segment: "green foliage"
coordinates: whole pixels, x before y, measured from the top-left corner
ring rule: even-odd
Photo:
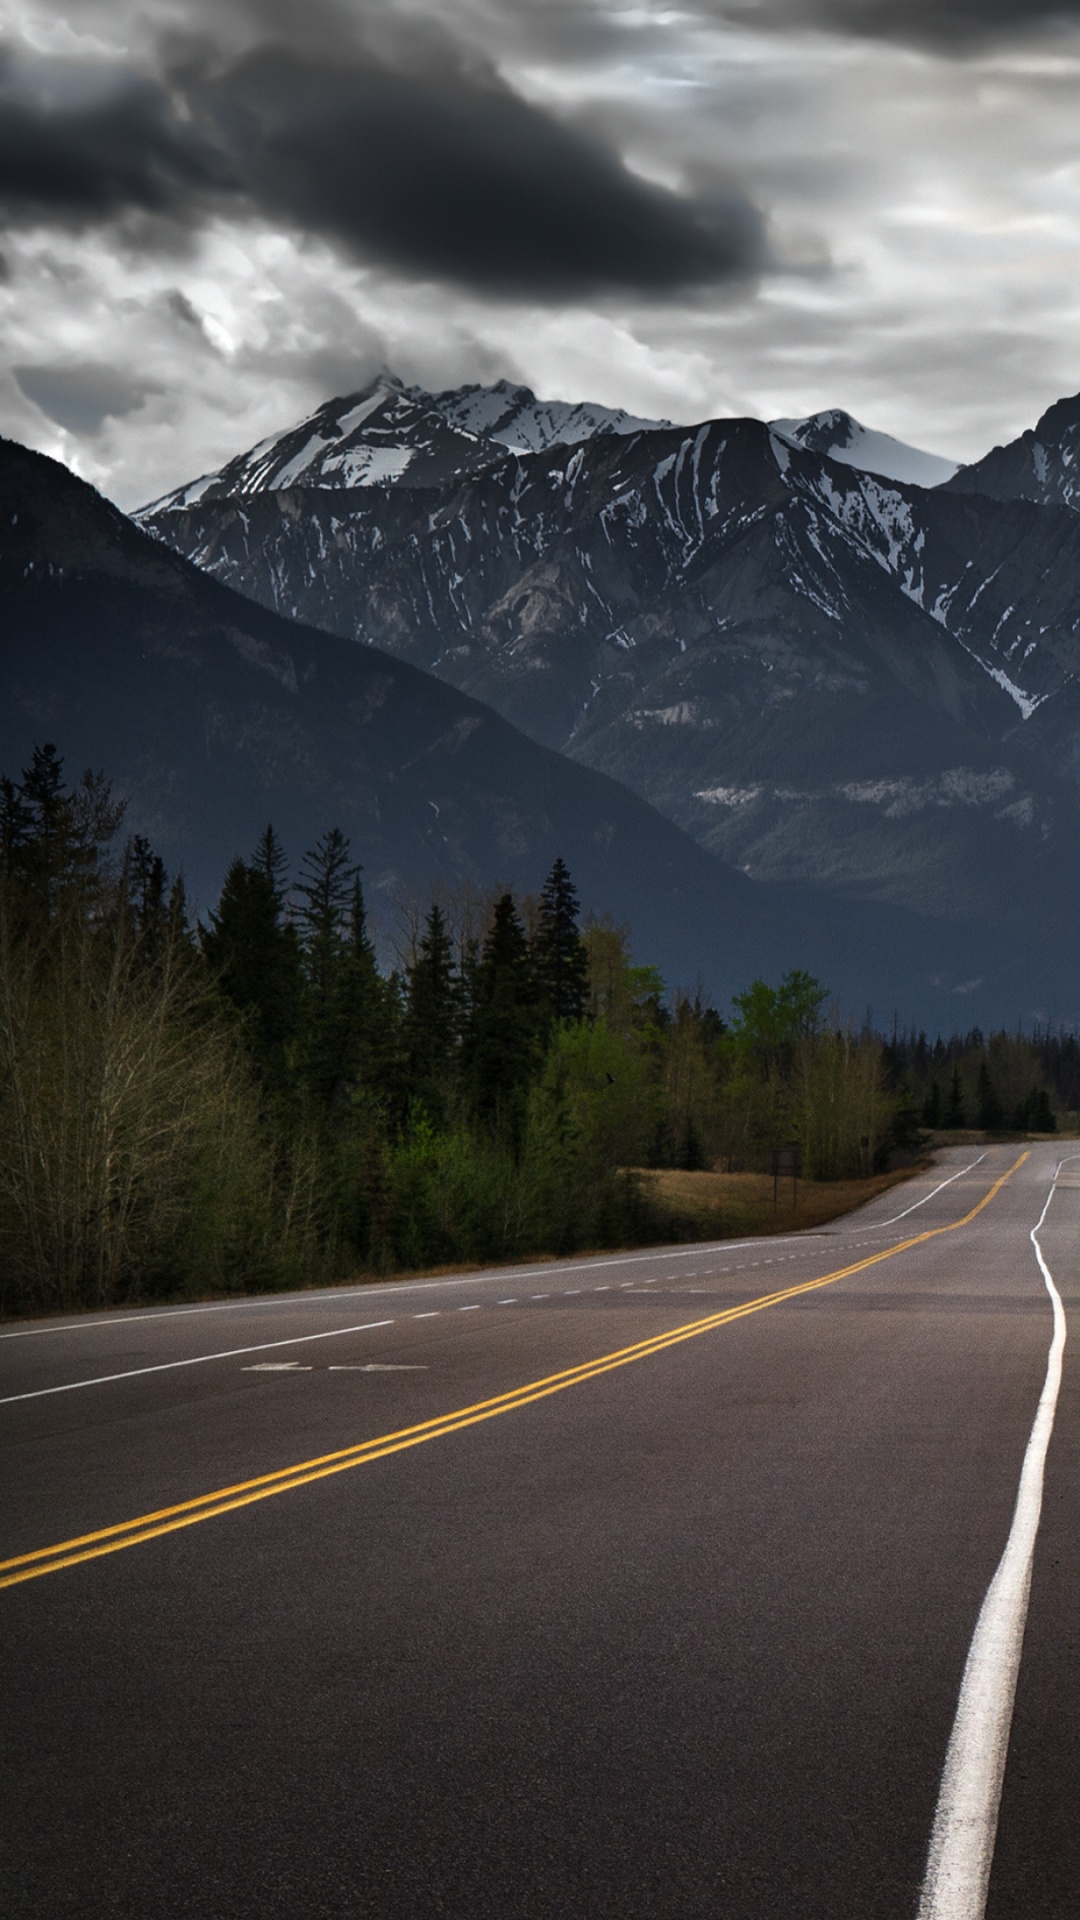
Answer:
[[[1080,1050],[1065,1038],[880,1039],[825,1018],[826,988],[797,969],[774,986],[757,979],[735,997],[729,1027],[699,994],[667,997],[656,970],[633,963],[627,930],[605,918],[579,931],[577,894],[561,860],[551,868],[527,935],[519,905],[508,891],[465,906],[431,904],[404,977],[379,970],[358,870],[344,835],[331,828],[304,857],[294,892],[272,826],[249,858],[233,861],[208,924],[192,935],[182,893],[144,838],[113,850],[122,812],[99,774],[68,787],[54,749],[41,748],[20,781],[0,779],[0,1304],[6,1312],[312,1283],[355,1272],[506,1259],[633,1242],[665,1231],[634,1168],[767,1170],[774,1146],[798,1142],[807,1176],[828,1181],[867,1173],[894,1151],[916,1149],[921,1126],[979,1124],[1053,1131],[1053,1096],[1080,1084]]]

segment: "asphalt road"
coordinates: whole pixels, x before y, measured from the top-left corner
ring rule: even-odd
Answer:
[[[792,1238],[612,1256],[444,1280],[0,1327],[3,1781],[2,1901],[9,1916],[414,1920],[915,1920],[965,1660],[1012,1522],[1053,1332],[1050,1296],[1031,1240],[1066,1144],[1034,1147],[997,1190],[1020,1148],[967,1149],[834,1227]],[[1080,1341],[1072,1335],[1051,1441],[987,1903],[988,1920],[1077,1920],[1080,1894]],[[1070,1320],[1080,1291],[1080,1157],[1065,1166],[1038,1239]]]

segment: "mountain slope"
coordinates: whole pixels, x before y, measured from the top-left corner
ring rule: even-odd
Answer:
[[[760,422],[743,420],[635,432],[498,460],[444,487],[266,490],[143,515],[143,523],[216,576],[278,610],[387,649],[489,703],[534,737],[623,780],[715,852],[770,881],[814,880],[844,899],[876,899],[949,920],[1001,928],[1067,887],[1077,828],[1074,678],[1080,665],[1080,524],[1065,511],[892,483],[794,446]]]
[[[248,494],[292,488],[351,489],[375,485],[426,488],[444,485],[486,468],[509,450],[528,453],[580,442],[600,433],[626,433],[656,425],[615,410],[580,404],[538,402],[530,389],[503,381],[490,388],[470,386],[433,395],[384,373],[355,394],[329,402],[286,434],[263,441],[219,471],[179,489],[144,509],[143,516]]]
[[[1033,429],[1026,430],[1017,440],[994,448],[979,461],[960,468],[946,484],[951,491],[980,494],[1002,501],[1023,500],[1080,511],[1080,395],[1058,401],[1046,411]]]
[[[777,419],[769,423],[772,430],[793,447],[819,454],[877,476],[926,487],[942,484],[958,471],[957,463],[906,444],[887,434],[867,428],[845,411],[836,408],[801,419]]]
[[[229,858],[248,851],[270,817],[294,860],[332,823],[349,833],[377,916],[405,887],[426,892],[434,881],[536,887],[557,853],[567,859],[586,905],[632,923],[636,953],[659,964],[671,981],[700,982],[722,999],[755,975],[809,966],[852,1008],[875,1005],[930,1026],[1071,1013],[1077,995],[1052,946],[1034,966],[1028,949],[881,905],[852,903],[841,912],[815,888],[759,886],[721,863],[625,788],[534,743],[470,697],[376,650],[284,620],[223,587],[153,540],[55,462],[0,441],[0,590],[4,640],[0,660],[0,770],[17,772],[37,741],[55,740],[73,770],[103,765],[130,799],[128,827],[147,834],[174,870],[180,864],[204,907],[212,901]]]

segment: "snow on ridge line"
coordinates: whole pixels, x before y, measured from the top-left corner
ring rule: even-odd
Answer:
[[[825,456],[846,465],[895,481],[927,487],[940,485],[958,471],[960,463],[907,444],[890,435],[865,426],[845,411],[836,409],[797,419],[778,419],[768,422],[771,431],[795,448]]]
[[[226,462],[223,467],[138,508],[134,518],[195,506],[213,487],[226,483],[231,491],[273,491],[302,485],[359,487],[398,480],[415,458],[448,432],[456,443],[471,442],[482,460],[486,448],[494,458],[507,451],[526,455],[564,445],[574,448],[602,433],[631,434],[671,427],[671,421],[647,419],[589,402],[540,401],[528,387],[503,380],[490,387],[474,385],[433,393],[384,372],[360,392],[328,401],[296,425]]]

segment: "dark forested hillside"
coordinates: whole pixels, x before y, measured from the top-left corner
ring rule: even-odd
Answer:
[[[847,1008],[884,1007],[906,1020],[952,1029],[958,1004],[987,1025],[1022,1017],[1068,1018],[1076,999],[1074,976],[1056,935],[1033,947],[1025,905],[1021,941],[1012,927],[921,915],[870,901],[838,902],[824,886],[761,885],[712,855],[622,785],[533,742],[480,703],[401,660],[277,616],[220,585],[138,529],[55,462],[0,442],[1,765],[25,765],[34,747],[55,739],[73,767],[107,765],[129,804],[129,823],[150,839],[203,905],[214,899],[227,868],[273,818],[290,860],[335,821],[363,866],[372,919],[385,935],[403,898],[442,885],[533,887],[558,854],[567,859],[586,910],[612,913],[672,984],[702,985],[722,998],[749,976],[805,965],[826,978]]]

